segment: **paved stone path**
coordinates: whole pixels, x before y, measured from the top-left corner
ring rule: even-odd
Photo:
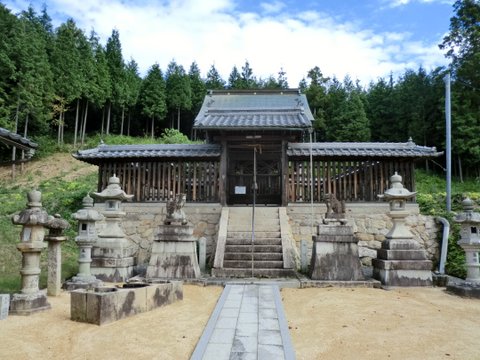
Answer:
[[[222,294],[192,355],[191,360],[231,360],[242,359],[275,360],[284,359],[288,360],[295,359],[294,351],[289,334],[281,300],[279,289],[277,285],[237,284],[239,285],[226,285]]]

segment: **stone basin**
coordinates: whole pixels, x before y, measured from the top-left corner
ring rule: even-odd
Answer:
[[[160,283],[128,283],[115,287],[99,287],[92,290],[80,289],[71,292],[71,320],[99,325],[110,323],[140,313],[147,312],[159,307],[164,306],[183,299],[183,283],[180,281],[167,281]]]

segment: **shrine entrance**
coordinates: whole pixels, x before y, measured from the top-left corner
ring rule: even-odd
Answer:
[[[256,193],[255,202],[259,205],[280,205],[282,202],[282,180],[281,176],[282,170],[282,158],[281,145],[273,144],[249,144],[247,145],[230,145],[228,155],[227,178],[227,203],[230,205],[253,205],[253,200],[254,180],[256,177]]]

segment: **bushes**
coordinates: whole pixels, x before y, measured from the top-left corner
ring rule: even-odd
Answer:
[[[445,267],[447,274],[465,279],[466,274],[465,259],[465,254],[463,250],[457,243],[460,238],[460,225],[454,222],[454,217],[455,213],[463,212],[463,208],[461,203],[464,197],[468,196],[478,204],[480,201],[480,183],[476,180],[470,180],[463,183],[456,182],[452,182],[452,193],[451,197],[452,213],[447,213],[446,208],[446,180],[439,176],[428,174],[424,171],[418,169],[416,172],[417,192],[417,202],[419,205],[421,213],[427,215],[440,216],[445,218],[449,221],[451,230],[448,242],[448,248],[447,261]]]

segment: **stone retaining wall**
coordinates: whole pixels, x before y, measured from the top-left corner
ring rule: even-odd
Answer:
[[[363,265],[367,266],[371,266],[372,259],[376,257],[376,249],[380,248],[385,236],[393,224],[387,214],[390,206],[386,203],[346,203],[346,217],[349,221],[348,223],[353,226],[355,236],[359,241],[359,253]],[[409,227],[414,237],[426,251],[430,260],[438,259],[439,245],[438,239],[442,230],[440,226],[436,224],[433,217],[419,214],[418,204],[412,204],[408,203],[406,208],[410,213],[405,222]],[[313,208],[308,204],[290,204],[287,208],[287,213],[290,219],[290,223],[298,249],[300,249],[300,241],[303,239],[308,241],[310,253],[312,245],[312,208],[313,210],[313,231],[316,232],[316,226],[320,223],[322,218],[326,212],[326,206],[323,204],[314,204]]]
[[[380,248],[383,241],[392,224],[387,214],[389,207],[387,203],[348,203],[346,217],[353,228],[354,234],[358,238],[359,252],[363,265],[370,266],[372,258],[376,258],[376,249]],[[122,208],[127,214],[122,224],[128,239],[138,248],[137,255],[137,264],[148,265],[153,240],[158,225],[162,223],[165,216],[165,203],[127,203],[122,203]],[[205,204],[187,203],[184,208],[188,220],[194,227],[194,238],[206,237],[207,247],[207,257],[211,264],[212,254],[215,250],[218,228],[222,207],[219,203]],[[322,204],[313,204],[314,229],[312,232],[311,219],[312,207],[308,204],[291,204],[286,207],[292,230],[292,234],[297,246],[299,252],[301,239],[308,240],[310,252],[312,244],[312,236],[326,211],[326,206]],[[421,215],[417,204],[407,204],[407,209],[411,214],[406,220],[415,238],[428,253],[428,258],[432,260],[437,259],[439,250],[438,241],[442,228],[434,222],[434,217]],[[94,205],[99,211],[103,211],[103,204]],[[103,227],[100,222],[98,231]]]
[[[122,204],[121,208],[127,215],[122,223],[122,227],[127,237],[138,249],[136,253],[137,260],[137,264],[142,265],[148,265],[149,260],[154,237],[157,231],[158,225],[162,224],[165,217],[166,210],[166,206],[164,202],[154,203],[141,203],[127,202]],[[215,248],[216,237],[222,206],[219,204],[203,204],[187,203],[184,207],[184,211],[189,222],[194,225],[193,236],[197,239],[205,236],[207,245],[207,255],[211,255]],[[105,204],[96,204],[95,208],[102,213]],[[98,231],[102,231],[103,223],[98,223]]]

